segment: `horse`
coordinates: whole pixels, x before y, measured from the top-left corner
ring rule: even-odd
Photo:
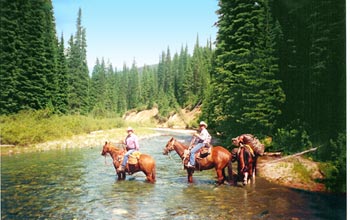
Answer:
[[[186,166],[183,167],[187,170],[188,178],[188,182],[193,184],[193,174],[196,169],[200,171],[215,168],[217,175],[218,180],[216,181],[219,185],[224,183],[225,179],[229,181],[230,184],[233,179],[232,170],[232,155],[228,150],[221,146],[213,146],[210,153],[207,157],[200,159],[196,159],[196,163],[194,168],[190,168]],[[163,151],[163,155],[168,155],[169,152],[175,150],[182,160],[184,161],[188,160],[185,153],[189,147],[177,141],[173,136],[167,143]],[[225,168],[228,167],[228,171],[229,179],[226,178],[225,173]]]
[[[154,183],[156,180],[156,166],[155,161],[150,155],[144,154],[142,153],[137,160],[136,164],[130,164],[130,159],[129,157],[129,162],[126,167],[125,171],[122,171],[118,168],[120,167],[123,160],[124,154],[127,152],[123,149],[120,149],[114,146],[110,143],[106,141],[103,147],[101,155],[105,156],[108,152],[111,156],[113,160],[113,164],[116,171],[117,177],[118,175],[118,180],[125,180],[127,171],[129,175],[141,171],[146,175],[146,180],[151,183]]]
[[[238,165],[237,166],[238,181],[243,181],[243,185],[247,185],[250,181],[254,182],[255,178],[257,160],[257,156],[249,145],[243,145],[238,148],[234,148],[232,152],[233,158],[232,162],[233,162],[237,161]]]

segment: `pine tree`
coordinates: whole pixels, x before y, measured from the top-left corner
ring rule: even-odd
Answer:
[[[266,1],[223,1],[219,2],[220,8],[218,11],[219,14],[217,42],[212,79],[211,93],[204,104],[204,115],[218,130],[237,134],[245,132],[270,134],[276,121],[276,117],[280,114],[280,106],[284,99],[284,94],[280,86],[280,81],[275,78],[276,71],[278,71],[273,45],[274,37],[272,31],[272,23],[269,17],[269,7]]]
[[[69,92],[68,96],[69,108],[71,112],[76,112],[84,114],[88,114],[90,104],[89,101],[89,94],[90,84],[89,71],[87,66],[86,55],[86,37],[85,28],[81,25],[82,13],[81,9],[79,9],[77,21],[77,30],[75,36],[70,38],[69,43],[68,57],[69,77]]]
[[[4,80],[8,81],[4,87],[7,90],[3,94],[4,111],[11,112],[16,112],[22,109],[41,109],[49,106],[53,107],[58,90],[57,85],[57,77],[58,41],[56,36],[52,5],[51,1],[41,1],[35,0],[22,2],[2,1],[1,4],[3,9],[1,14],[2,26],[2,52],[4,52],[2,63],[6,62],[11,56],[13,60],[4,65]]]
[[[18,90],[18,80],[19,74],[21,70],[18,66],[20,61],[19,57],[19,53],[18,46],[20,43],[18,34],[20,30],[20,24],[18,20],[18,17],[20,13],[17,3],[13,1],[1,0],[0,3],[0,14],[1,18],[0,33],[0,77],[1,90],[0,107],[0,114],[6,114],[19,111],[21,107],[19,97],[17,96]]]
[[[67,92],[68,86],[68,70],[67,61],[64,53],[65,49],[63,34],[62,34],[60,42],[58,48],[58,59],[57,78],[58,76],[57,83],[57,89],[58,87],[57,95],[55,99],[55,104],[57,111],[61,112],[62,113],[67,113],[68,111],[68,90]]]

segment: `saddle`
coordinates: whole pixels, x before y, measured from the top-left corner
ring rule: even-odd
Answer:
[[[207,144],[204,146],[199,150],[195,153],[195,157],[196,161],[199,160],[206,158],[207,156],[211,154],[212,146],[213,145]],[[190,154],[190,150],[185,150],[184,155],[183,163],[186,164],[189,160]]]
[[[196,159],[198,156],[199,155],[199,158],[204,158],[211,154],[212,146],[209,144],[207,144],[199,150],[199,153],[197,151],[196,155]]]

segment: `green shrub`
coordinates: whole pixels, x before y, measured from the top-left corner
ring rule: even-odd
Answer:
[[[273,141],[269,150],[278,151],[282,151],[286,154],[289,154],[299,152],[303,150],[308,149],[312,146],[312,142],[311,142],[308,134],[303,125],[297,120],[288,125],[284,128],[279,128],[273,139]]]
[[[124,121],[120,118],[112,118],[96,119],[96,118],[79,115],[58,115],[46,109],[34,111],[34,110],[20,112],[16,114],[6,116],[4,115],[0,116],[1,144],[10,144],[23,146],[57,139],[70,137],[76,134],[87,133],[96,130],[116,128],[124,126]]]
[[[334,192],[346,192],[346,178],[347,174],[346,167],[346,133],[339,133],[337,139],[331,139],[328,144],[325,144],[319,147],[317,157],[319,160],[323,161],[321,168],[326,177],[324,181],[325,184],[328,189]]]

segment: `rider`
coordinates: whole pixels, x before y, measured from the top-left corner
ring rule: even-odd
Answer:
[[[199,150],[204,146],[211,143],[211,136],[207,130],[207,124],[203,121],[202,120],[199,124],[199,128],[200,132],[199,134],[197,133],[193,134],[193,137],[196,138],[197,144],[191,149],[190,154],[190,160],[187,165],[187,167],[191,168],[195,167],[195,153]]]
[[[135,151],[138,151],[139,149],[138,137],[134,134],[134,131],[132,127],[128,127],[127,130],[128,135],[127,136],[125,139],[125,141],[127,152],[125,153],[121,168],[120,167],[120,171],[124,171],[128,160],[128,156]]]

